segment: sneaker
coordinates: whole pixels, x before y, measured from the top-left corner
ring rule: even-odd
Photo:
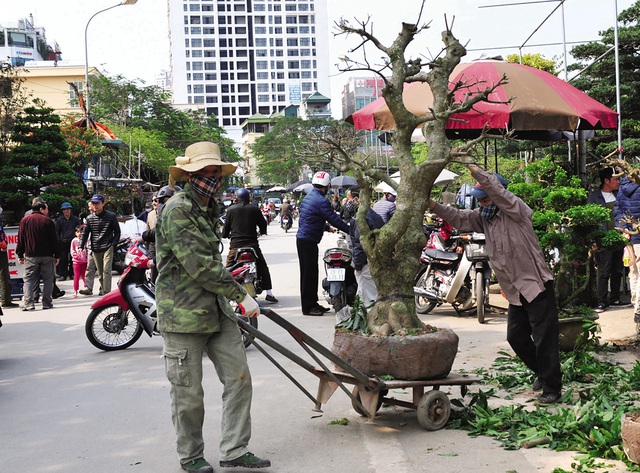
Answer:
[[[548,406],[557,402],[561,397],[561,392],[547,392],[549,393],[544,393],[540,395],[534,403],[535,405],[543,407]]]
[[[89,296],[93,294],[91,290],[84,288],[86,289],[79,290],[79,294],[85,295]]]
[[[532,389],[535,391],[541,391],[543,388],[542,382],[538,379],[540,378],[536,378],[532,385]]]
[[[595,310],[596,312],[601,313],[605,311],[606,310],[606,306],[604,304],[600,303],[596,306]]]
[[[265,300],[272,303],[277,303],[279,302],[277,298],[275,296],[271,295],[266,295]]]
[[[66,294],[66,291],[62,290],[55,294],[52,294],[52,299],[56,299],[62,297]]]
[[[33,311],[35,310],[35,306],[33,305],[29,305],[31,306],[21,306],[21,310],[24,311]]]
[[[196,473],[213,473],[214,471],[213,467],[203,458],[199,458],[199,459],[187,462],[188,463],[181,464],[181,468],[186,471]]]
[[[14,302],[9,302],[1,305],[3,306],[1,307],[6,308],[12,308],[19,307],[19,304],[13,303]]]
[[[314,316],[323,316],[325,312],[322,310],[316,307],[313,307],[313,308],[307,311],[303,311],[303,315]]]
[[[315,307],[319,310],[323,312],[328,312],[332,309],[323,306],[317,303]]]
[[[619,301],[614,301],[610,303],[610,306],[619,307],[631,307],[631,305],[630,303],[622,302],[618,300]]]
[[[251,468],[266,468],[271,466],[271,461],[257,457],[249,451],[247,453],[238,458],[234,460],[226,461],[220,461],[220,466],[224,468],[234,467]]]
[[[55,307],[52,305],[43,305],[43,310],[49,309],[53,309]]]

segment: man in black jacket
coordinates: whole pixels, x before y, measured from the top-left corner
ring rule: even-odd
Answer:
[[[111,291],[112,275],[111,276],[114,250],[120,239],[120,228],[115,214],[104,209],[105,200],[103,196],[99,194],[95,194],[90,200],[94,213],[89,215],[86,220],[86,224],[81,241],[81,248],[85,249],[88,240],[90,239],[93,256],[97,269],[102,290],[106,294]]]
[[[73,279],[73,268],[71,263],[70,252],[71,241],[75,238],[75,229],[82,224],[79,218],[72,213],[72,205],[68,202],[64,202],[60,208],[62,214],[56,219],[55,224],[56,234],[60,248],[60,262],[57,267],[57,272],[60,280]]]
[[[228,208],[222,235],[225,238],[230,238],[230,247],[226,264],[227,268],[233,264],[237,249],[243,247],[250,247],[254,249],[257,257],[256,266],[258,275],[261,279],[261,286],[267,291],[266,301],[277,304],[278,300],[272,293],[272,282],[268,266],[259,246],[256,228],[258,227],[261,235],[267,235],[267,223],[260,210],[257,206],[250,203],[250,194],[247,189],[241,188],[236,193],[237,203]]]

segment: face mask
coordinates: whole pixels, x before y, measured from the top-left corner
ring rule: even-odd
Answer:
[[[392,195],[391,195],[386,199],[391,202],[395,202],[396,200],[396,196]]]
[[[491,204],[489,205],[480,207],[480,216],[486,220],[489,221],[496,215],[499,209],[498,208],[495,204]]]
[[[203,176],[196,174],[192,174],[190,178],[190,182],[196,192],[204,197],[209,198],[213,198],[218,190],[222,183],[222,177],[211,177]]]

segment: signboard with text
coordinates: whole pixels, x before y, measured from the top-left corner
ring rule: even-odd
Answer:
[[[18,227],[5,227],[4,230],[6,235],[8,247],[7,246],[7,251],[9,266],[10,277],[13,279],[24,278],[24,265],[18,263],[18,258],[16,253],[16,249],[18,238]]]

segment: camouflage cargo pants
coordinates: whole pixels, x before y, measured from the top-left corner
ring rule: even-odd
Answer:
[[[219,448],[221,461],[236,459],[248,451],[247,447],[251,434],[250,412],[252,393],[251,378],[240,333],[237,324],[226,317],[221,316],[221,332],[210,334],[163,333],[164,343],[163,353],[167,377],[171,384],[171,400],[172,418],[176,432],[178,453],[181,464],[204,456],[204,442],[202,432],[204,417],[204,408],[202,380],[203,372],[202,366],[203,354],[207,355],[214,365],[218,376],[223,385],[222,404],[221,434]]]

